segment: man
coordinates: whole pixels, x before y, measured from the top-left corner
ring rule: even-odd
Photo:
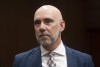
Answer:
[[[61,34],[62,32],[65,28],[65,23],[62,17],[62,15],[60,11],[55,7],[51,5],[44,5],[42,6],[38,9],[37,10],[35,13],[34,18],[34,26],[36,38],[39,44],[40,44],[39,47],[35,48],[32,49],[26,52],[21,53],[16,55],[15,57],[15,61],[14,62],[13,67],[93,67],[93,63],[90,55],[88,55],[72,49],[64,45],[61,38]]]

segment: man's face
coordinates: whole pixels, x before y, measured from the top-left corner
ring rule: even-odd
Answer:
[[[34,26],[36,38],[39,43],[40,44],[44,46],[49,46],[55,42],[56,42],[59,37],[61,36],[61,32],[60,28],[61,28],[60,24],[60,20],[59,22],[58,20],[54,13],[50,11],[39,11],[41,12],[37,12],[34,17]]]

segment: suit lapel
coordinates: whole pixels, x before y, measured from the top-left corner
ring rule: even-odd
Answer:
[[[69,49],[71,48],[65,46],[66,50],[67,58],[67,63],[68,67],[78,67],[77,59],[72,50],[73,49]]]
[[[41,62],[41,52],[39,47],[36,48],[32,49],[34,50],[30,50],[28,53],[30,54],[26,54],[28,55],[24,57],[26,58],[22,60],[24,61],[21,61],[20,67],[42,67]]]
[[[38,47],[36,48],[32,51],[32,52],[31,56],[28,58],[29,60],[28,59],[29,63],[28,65],[32,65],[27,67],[42,67],[41,60],[41,52],[39,47]]]

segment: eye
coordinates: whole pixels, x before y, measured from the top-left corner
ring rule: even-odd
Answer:
[[[49,23],[53,22],[53,20],[49,18],[45,18],[47,19],[44,19],[44,22],[47,24],[51,24]]]
[[[34,23],[34,25],[37,25],[41,23],[41,21],[39,20],[35,20]]]

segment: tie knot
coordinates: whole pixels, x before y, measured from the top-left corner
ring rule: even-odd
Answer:
[[[51,52],[50,51],[49,56],[54,56],[55,54],[55,52]]]

